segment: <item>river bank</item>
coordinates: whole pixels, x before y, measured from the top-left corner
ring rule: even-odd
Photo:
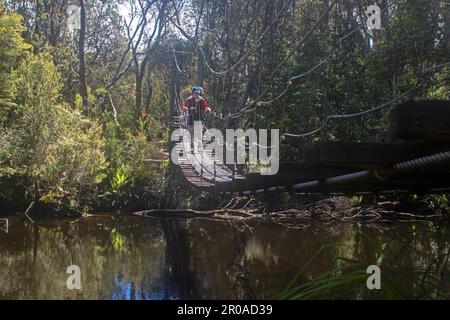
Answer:
[[[421,198],[412,196],[400,198],[394,196],[386,197],[353,197],[337,196],[333,197],[319,196],[297,196],[282,194],[268,197],[262,196],[224,196],[201,194],[200,196],[204,201],[197,199],[193,202],[202,204],[189,207],[172,206],[165,209],[161,207],[137,210],[117,209],[116,211],[100,210],[83,213],[79,211],[68,209],[55,210],[53,207],[42,204],[31,203],[27,210],[19,211],[7,210],[0,214],[0,218],[13,214],[30,218],[76,218],[101,214],[103,212],[113,212],[117,215],[129,215],[176,218],[186,218],[207,217],[228,220],[239,220],[260,219],[309,221],[314,220],[323,222],[352,220],[365,221],[387,220],[391,221],[404,220],[445,220],[450,217],[445,196],[428,196]]]

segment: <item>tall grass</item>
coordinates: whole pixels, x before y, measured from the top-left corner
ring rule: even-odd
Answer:
[[[337,256],[333,261],[330,270],[309,281],[304,281],[306,272],[311,266],[326,250],[337,247],[337,245],[326,245],[321,247],[308,261],[282,292],[276,295],[273,299],[290,300],[333,299],[444,299],[450,298],[450,272],[448,264],[450,253],[450,248],[447,253],[438,255],[425,267],[418,267],[407,270],[396,264],[398,254],[391,256],[386,255],[382,246],[379,241],[376,247],[384,257],[385,261],[380,265],[381,271],[381,289],[369,290],[366,283],[370,274],[366,272],[368,266],[374,264],[366,261],[355,260]],[[406,282],[413,288],[413,292],[407,292],[401,290],[399,285]]]

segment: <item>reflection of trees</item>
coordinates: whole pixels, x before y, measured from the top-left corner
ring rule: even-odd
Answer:
[[[195,281],[194,276],[190,269],[192,264],[190,258],[189,238],[187,233],[186,224],[175,220],[163,220],[160,222],[166,242],[165,252],[166,262],[165,268],[164,295],[164,299],[171,299],[175,298],[188,299],[196,298],[197,296]]]
[[[337,242],[340,237],[321,232],[317,236],[310,230],[292,230],[276,225],[264,223],[256,225],[252,233],[247,229],[236,228],[236,226],[221,222],[205,221],[196,221],[191,224],[192,255],[196,262],[195,270],[202,278],[207,279],[207,285],[202,285],[201,292],[201,298],[268,298],[283,289],[318,250],[325,244]],[[314,277],[328,270],[336,254],[334,250],[325,250],[321,258],[313,262],[304,277],[305,281]]]
[[[236,296],[233,298],[244,299],[256,299],[256,294],[252,285],[252,270],[250,270],[249,262],[246,253],[246,249],[248,242],[249,235],[245,232],[238,228],[233,228],[234,238],[234,246],[233,244],[234,254],[232,260],[228,267],[231,275],[234,275],[234,291]]]
[[[0,298],[86,298],[99,299],[223,298],[269,298],[282,291],[293,278],[324,245],[337,244],[336,248],[324,249],[308,266],[300,278],[299,283],[306,283],[329,271],[337,256],[382,265],[382,276],[386,276],[403,292],[411,296],[424,289],[432,290],[430,297],[449,298],[449,281],[448,251],[450,247],[450,232],[448,227],[417,223],[399,224],[389,226],[349,224],[326,225],[321,227],[295,230],[264,222],[250,224],[251,230],[243,225],[201,220],[184,221],[131,218],[90,218],[72,224],[61,220],[36,226],[24,221],[11,221],[8,234],[0,233]],[[68,291],[66,287],[66,267],[71,264],[78,264],[82,271],[82,292]],[[364,286],[344,297],[368,296]]]
[[[160,297],[157,293],[163,291],[159,274],[164,262],[164,242],[161,231],[154,221],[142,221],[142,219],[100,219],[94,218],[72,224],[64,221],[59,221],[53,225],[27,226],[20,222],[13,222],[6,239],[0,236],[0,298],[34,298],[51,299],[74,298],[107,299],[126,296],[136,299]],[[70,264],[77,264],[81,267],[82,291],[67,290],[66,285],[67,276],[66,269]],[[124,240],[121,248],[114,247],[111,235],[114,228]],[[126,282],[129,286],[119,285]]]

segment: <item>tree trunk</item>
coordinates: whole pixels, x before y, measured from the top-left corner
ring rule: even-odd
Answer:
[[[136,82],[135,93],[135,113],[134,118],[136,122],[139,118],[141,113],[142,103],[142,91],[143,75],[140,71],[140,68],[138,68],[135,75]]]
[[[85,49],[86,27],[86,13],[85,0],[79,0],[80,8],[81,19],[80,24],[80,33],[78,51],[79,49],[79,78],[80,84],[79,92],[82,98],[82,104],[85,111],[87,113],[89,112],[88,99],[88,93],[86,79],[86,70]]]
[[[148,63],[147,68],[146,80],[147,88],[147,94],[145,100],[145,108],[146,112],[150,112],[150,106],[153,93],[153,86],[152,82],[150,65]]]
[[[449,50],[450,50],[450,5],[443,5],[442,11],[443,19],[443,26],[442,24],[443,32],[443,36],[442,40],[440,44],[442,48]]]
[[[198,68],[197,85],[203,87],[204,79],[205,68],[205,64],[203,54],[202,55],[200,48],[198,51],[198,64],[199,62]]]
[[[170,111],[170,115],[169,122],[171,118],[177,114],[176,107],[176,101],[175,97],[176,93],[175,85],[176,69],[175,63],[173,59],[171,61],[171,68],[170,85],[169,83],[170,89],[170,95],[169,99],[170,99],[169,105]]]

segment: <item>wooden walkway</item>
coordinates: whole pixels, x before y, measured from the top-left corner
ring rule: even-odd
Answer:
[[[390,131],[389,142],[362,142],[358,143],[346,142],[323,142],[315,144],[302,154],[302,161],[297,163],[291,162],[280,163],[280,169],[277,175],[265,176],[255,173],[250,173],[243,176],[236,174],[221,162],[214,161],[201,150],[194,154],[177,148],[178,153],[186,155],[180,162],[180,169],[187,181],[197,188],[213,192],[222,192],[252,194],[281,191],[305,193],[354,194],[398,192],[416,193],[425,192],[441,192],[450,190],[450,101],[420,101],[401,104],[392,111],[389,125]],[[174,117],[174,127],[184,127],[178,117]]]
[[[190,183],[198,187],[212,187],[217,184],[231,182],[234,178],[231,170],[223,164],[217,161],[214,161],[202,150],[194,154],[189,151],[185,151],[182,146],[177,147],[177,153],[185,155],[179,159],[181,169],[184,175]]]
[[[228,187],[233,184],[235,180],[243,179],[243,177],[236,174],[221,162],[217,160],[213,160],[211,156],[205,151],[206,147],[206,142],[202,140],[202,145],[196,153],[191,152],[190,150],[185,150],[183,145],[176,145],[176,150],[180,156],[179,160],[181,171],[189,183],[200,189],[211,189],[226,185]],[[186,128],[186,125],[180,119],[179,115],[174,116],[173,128]]]

